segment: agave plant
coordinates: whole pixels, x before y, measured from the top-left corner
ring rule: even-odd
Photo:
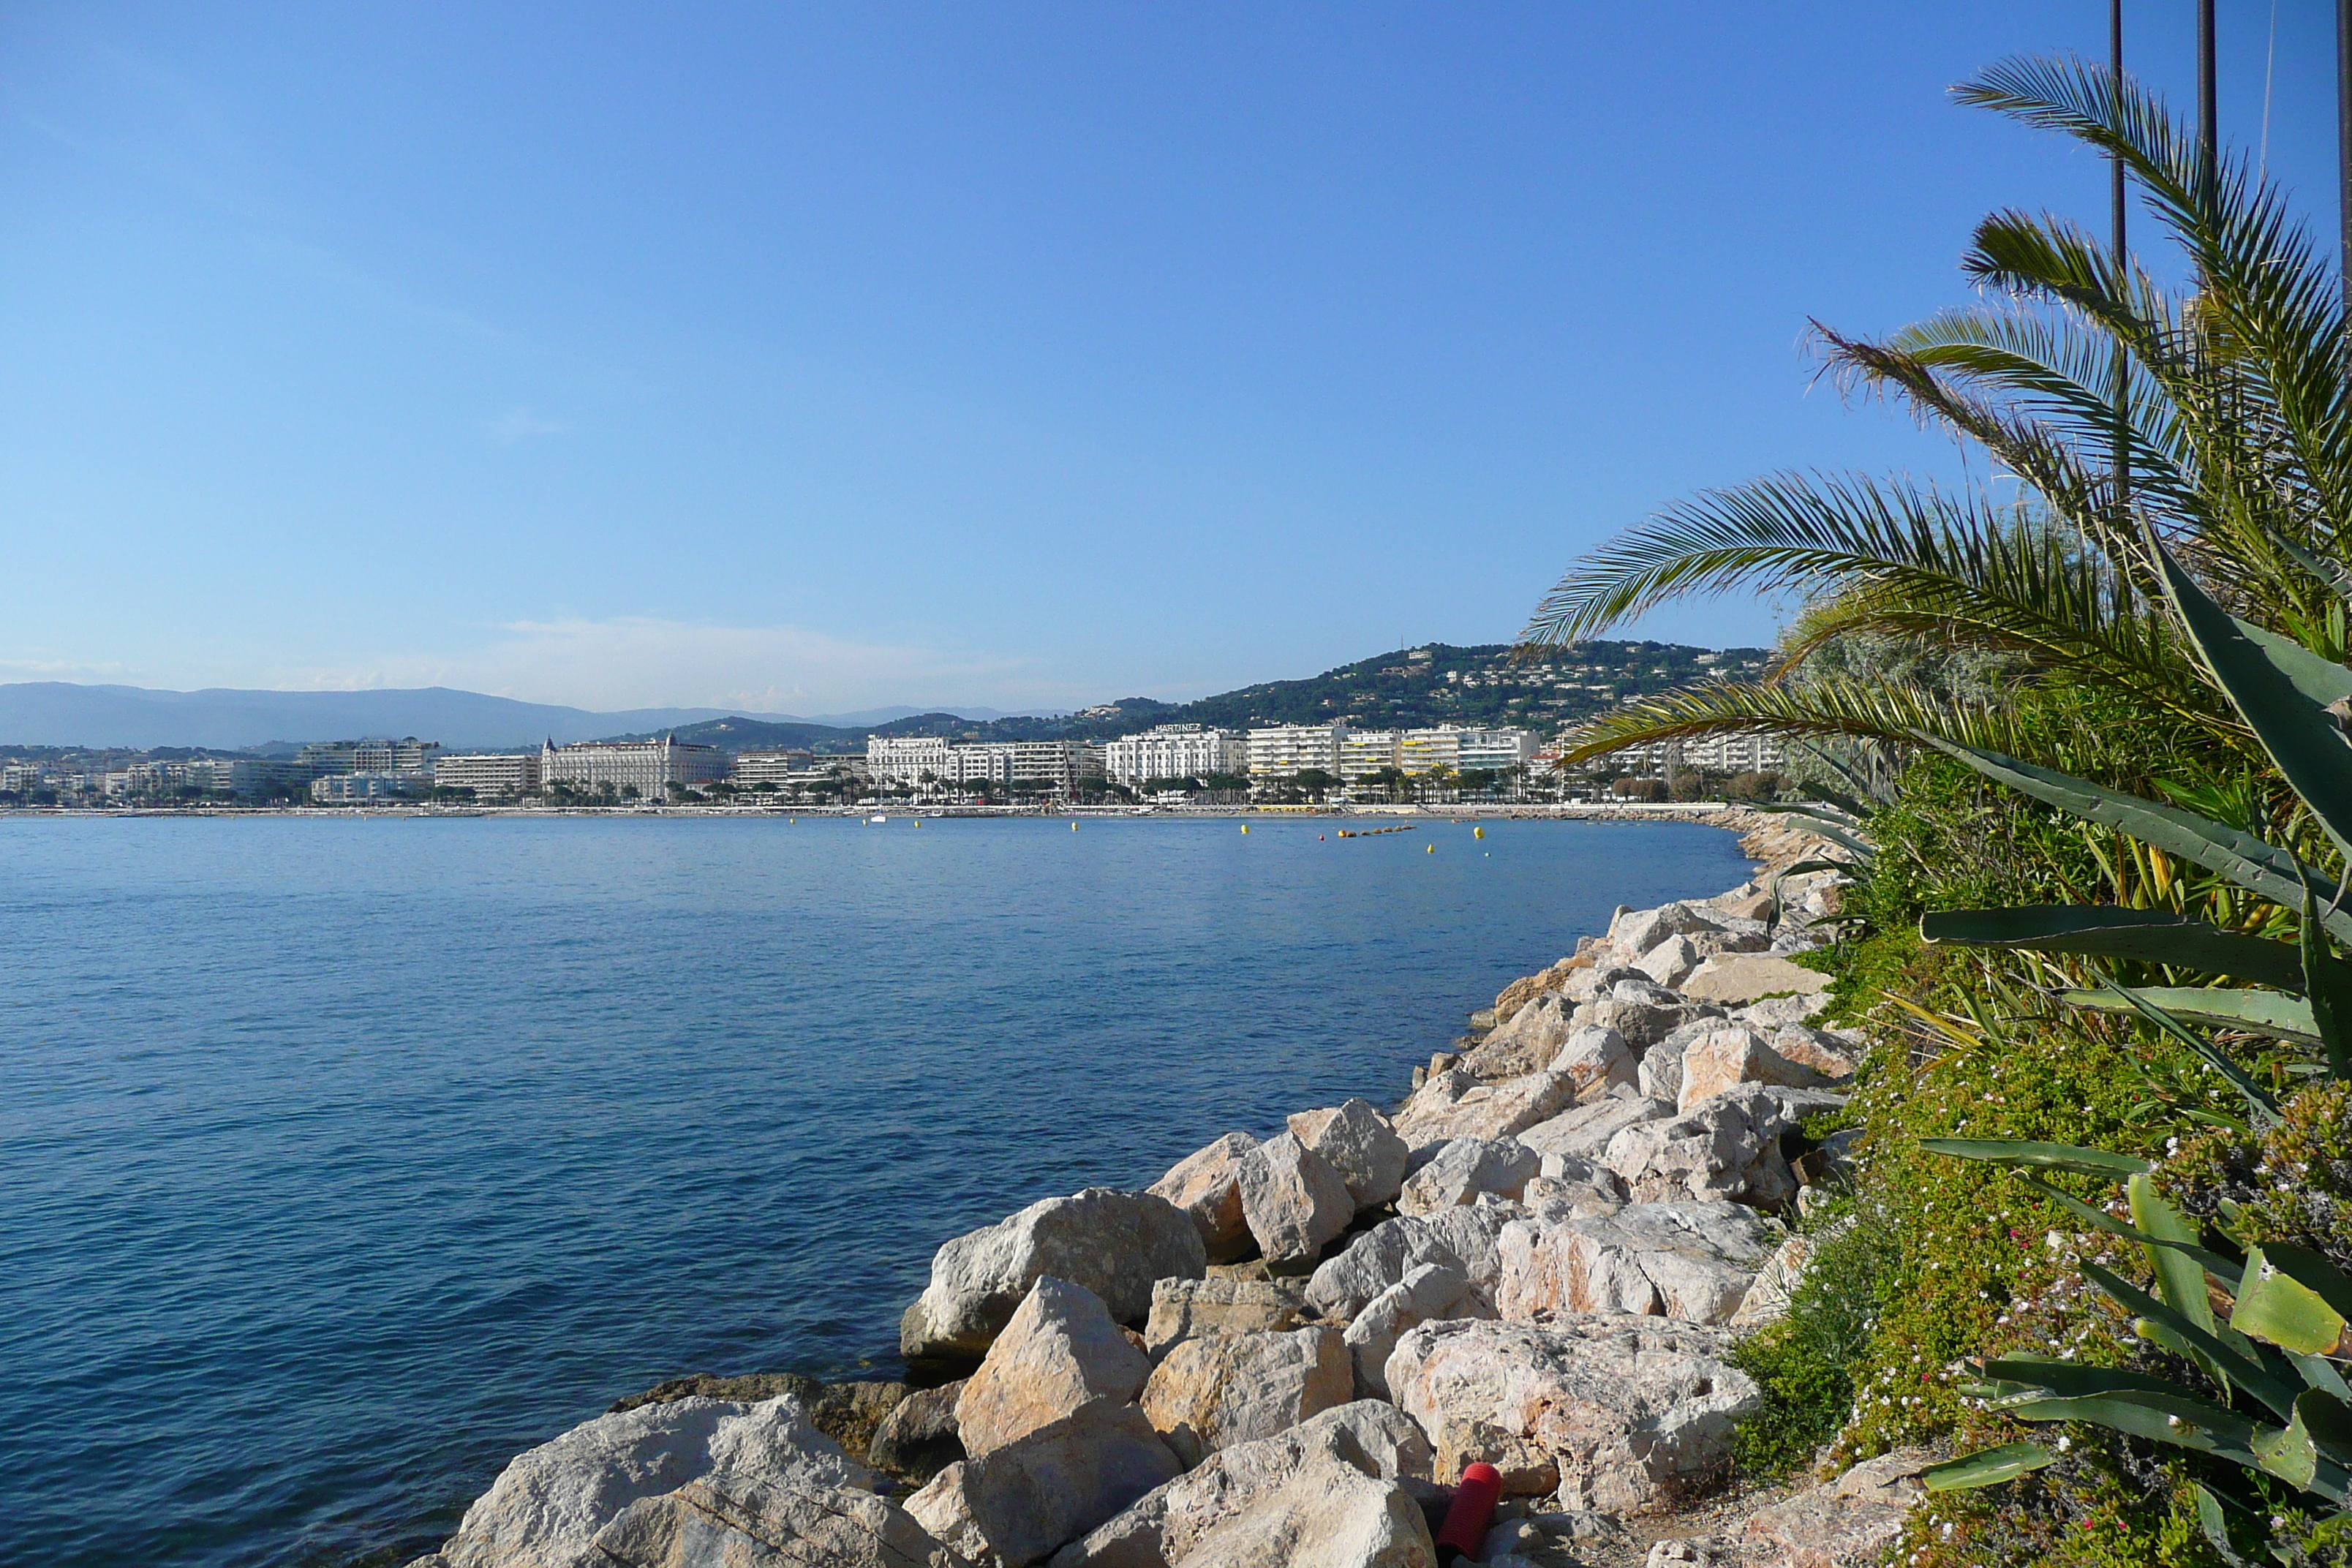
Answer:
[[[2343,366],[2344,316],[2337,274],[2286,215],[2284,197],[2239,158],[2208,179],[2194,143],[2151,97],[2095,67],[2063,60],[2008,62],[1959,89],[1961,99],[2069,135],[2121,162],[2193,270],[2195,292],[2181,299],[2066,221],[2004,211],[1980,224],[1964,265],[1992,298],[1876,342],[1820,330],[1829,371],[1848,386],[1889,396],[1984,453],[2020,486],[2013,499],[1896,479],[1782,475],[1699,497],[1625,534],[1572,567],[1522,634],[1528,646],[1578,641],[1676,596],[1736,589],[1802,595],[1810,606],[1784,640],[1781,666],[1763,683],[1725,682],[1628,705],[1583,729],[1570,761],[1677,736],[1737,730],[1878,738],[1905,746],[1919,736],[2046,763],[2063,760],[2008,700],[1915,681],[1863,680],[1825,668],[1822,651],[1858,634],[1907,640],[1952,654],[2005,653],[2030,680],[2089,696],[2103,713],[2135,717],[2231,767],[2256,757],[2252,738],[2168,616],[2159,542],[2232,612],[2332,661],[2344,656],[2347,625],[2336,563],[2352,544],[2352,403]]]

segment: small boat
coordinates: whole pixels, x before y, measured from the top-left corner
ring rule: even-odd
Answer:
[[[887,823],[887,816],[881,815],[877,815],[867,818],[868,825],[881,825]]]

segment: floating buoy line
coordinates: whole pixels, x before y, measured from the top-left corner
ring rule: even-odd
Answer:
[[[1399,826],[1368,830],[1338,830],[1338,837],[1343,838],[1370,837],[1409,832],[1417,830],[1417,825],[1407,824]]]

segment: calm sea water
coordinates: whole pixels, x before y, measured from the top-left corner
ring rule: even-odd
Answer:
[[[1053,822],[641,819],[15,819],[0,820],[0,1330],[8,1376],[0,1389],[0,1560],[31,1563],[291,1564],[397,1562],[436,1542],[508,1457],[661,1378],[694,1371],[892,1372],[897,1319],[940,1241],[1039,1198],[1092,1184],[1138,1185],[1225,1130],[1270,1133],[1288,1111],[1361,1093],[1381,1103],[1506,981],[1557,958],[1612,909],[1721,889],[1746,873],[1731,836],[1691,825],[1496,824],[1339,841],[1313,821]]]

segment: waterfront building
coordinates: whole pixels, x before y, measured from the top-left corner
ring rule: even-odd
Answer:
[[[1511,768],[1533,763],[1539,747],[1535,732],[1522,729],[1499,729],[1496,730],[1464,730],[1455,731],[1456,758],[1453,764],[1458,773],[1476,770],[1496,773]]]
[[[321,804],[345,804],[384,799],[414,799],[429,794],[435,785],[435,774],[420,771],[393,772],[372,771],[331,774],[313,779],[309,789],[311,801]]]
[[[1232,731],[1187,723],[1159,726],[1144,733],[1114,739],[1104,746],[1104,773],[1113,782],[1132,787],[1152,779],[1204,778],[1212,774],[1235,774],[1248,770],[1249,763],[1248,740]]]
[[[1024,786],[1067,795],[1076,793],[1081,778],[1103,776],[1103,747],[1076,741],[1011,742],[1011,784],[1016,790]]]
[[[1336,721],[1328,725],[1312,726],[1289,725],[1251,729],[1248,735],[1249,771],[1254,782],[1260,784],[1316,768],[1339,777],[1340,740],[1347,732],[1344,722]]]
[[[730,776],[738,785],[749,785],[760,783],[781,784],[806,781],[815,771],[815,753],[806,749],[745,751],[734,755]]]
[[[869,736],[866,750],[867,771],[876,784],[919,783],[926,773],[937,780],[948,776],[948,742],[939,737],[891,737]]]
[[[313,777],[352,773],[430,772],[440,748],[438,742],[426,742],[409,737],[402,739],[368,739],[310,743],[300,747],[293,760],[310,769]]]
[[[1721,774],[1782,770],[1786,765],[1786,753],[1776,737],[1759,733],[1733,733],[1710,735],[1628,748],[1610,754],[1605,763],[1626,776],[1664,777],[1670,770],[1686,769]]]
[[[591,742],[558,747],[550,741],[541,753],[541,774],[545,786],[568,785],[577,790],[601,792],[606,785],[625,795],[633,788],[639,798],[662,799],[673,784],[688,787],[725,778],[728,767],[726,759],[714,746],[677,742],[670,735],[657,741],[637,742]]]
[[[1013,779],[1013,747],[1012,743],[973,743],[948,747],[945,763],[938,775],[943,782],[956,785],[992,784],[1010,787]]]
[[[472,790],[477,799],[509,798],[536,793],[542,784],[542,752],[449,754],[436,758],[431,776],[435,785]]]
[[[1339,736],[1337,773],[1344,783],[1352,784],[1381,770],[1400,766],[1401,737],[1395,731],[1346,731]]]

